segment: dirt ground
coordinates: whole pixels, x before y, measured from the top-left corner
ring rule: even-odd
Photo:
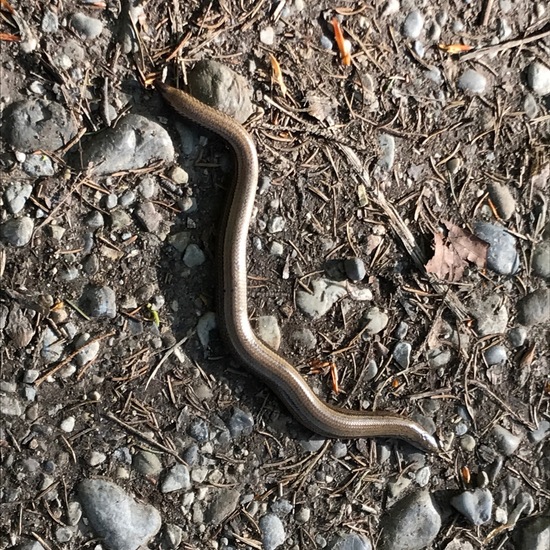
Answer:
[[[532,1],[436,2],[187,2],[150,0],[135,23],[129,23],[127,2],[11,2],[2,2],[1,83],[2,108],[37,93],[66,107],[77,129],[71,147],[42,146],[56,167],[52,176],[29,176],[6,135],[2,146],[2,223],[25,214],[35,222],[31,241],[22,247],[0,241],[0,360],[2,391],[20,404],[20,414],[1,414],[0,548],[9,548],[28,538],[48,548],[94,548],[100,541],[78,530],[68,542],[56,535],[78,483],[87,478],[109,479],[161,513],[163,524],[177,524],[184,532],[179,548],[260,548],[262,533],[249,501],[258,503],[260,516],[277,499],[287,499],[294,509],[284,520],[286,540],[280,548],[322,548],[331,537],[350,532],[366,535],[376,548],[385,511],[407,493],[424,489],[446,501],[463,490],[487,485],[496,499],[491,520],[475,527],[450,507],[437,537],[427,548],[445,549],[455,538],[476,548],[515,549],[518,525],[549,510],[550,503],[550,451],[548,439],[533,443],[528,435],[550,416],[549,321],[529,325],[524,343],[510,346],[508,331],[518,326],[517,302],[549,281],[532,273],[533,248],[543,239],[549,188],[550,98],[530,90],[529,64],[550,61],[550,10],[540,11]],[[246,124],[257,144],[261,177],[249,245],[249,317],[276,316],[282,335],[279,352],[298,368],[326,402],[352,409],[375,408],[427,420],[443,446],[440,455],[425,455],[395,440],[350,440],[344,457],[334,458],[333,441],[317,443],[267,388],[230,357],[214,330],[206,347],[199,338],[201,320],[215,309],[215,256],[225,191],[232,176],[232,160],[222,139],[191,127],[186,135],[177,130],[174,116],[150,84],[166,67],[168,82],[181,81],[199,60],[217,60],[247,78],[255,111]],[[111,123],[130,111],[160,122],[174,142],[175,160],[103,176],[83,172],[76,162],[87,140],[106,127],[107,109],[115,111]],[[507,275],[459,258],[463,272],[452,280],[424,268],[434,253],[434,235],[456,226],[471,234],[477,221],[503,224],[516,239],[520,269]],[[160,493],[161,472],[120,474],[119,448],[154,451],[165,470],[195,444],[207,478],[191,485],[196,504],[189,506],[181,492]],[[331,277],[349,258],[361,258],[367,273],[354,287],[372,292],[372,301],[343,297],[320,319],[310,319],[296,304],[296,294],[321,276]],[[217,487],[237,489],[242,499],[218,525],[197,516],[202,494]],[[534,505],[513,526],[497,519],[495,509],[513,508],[513,502],[498,503],[499,483],[511,476]],[[115,289],[117,314],[95,317],[82,310],[82,297],[90,287]],[[122,194],[151,186],[156,190],[150,199],[162,219],[153,229],[139,218],[137,205],[120,206]],[[506,310],[505,330],[479,335],[475,307],[486,301]],[[204,252],[205,262],[196,268],[186,265],[172,238],[183,233]],[[78,11],[103,22],[101,34],[84,39],[69,22]],[[33,186],[23,210],[12,214],[5,193],[14,182]],[[236,438],[227,434],[237,407],[255,420],[252,432]],[[332,18],[338,15],[351,48],[351,65],[345,66],[334,38]],[[491,437],[498,424],[522,440],[507,456]],[[513,212],[505,218],[487,189],[495,183],[512,195]],[[386,328],[375,334],[365,332],[365,314],[374,307],[388,315]],[[426,16],[420,38],[409,37],[402,26],[413,8]],[[99,346],[92,361],[74,364],[84,333]],[[61,344],[61,353],[52,363],[44,360],[44,333],[49,329]],[[482,93],[465,88],[459,78],[470,68],[486,78]],[[491,365],[484,354],[494,344],[507,348],[507,360]],[[395,360],[394,349],[400,341],[411,345],[410,361],[404,366]],[[59,29],[45,33],[43,21],[47,8],[59,16]],[[174,164],[188,171],[189,183],[173,184]],[[412,474],[429,466],[428,487],[421,487]],[[431,352],[447,349],[450,359],[438,367]],[[112,219],[117,209],[130,214],[122,229]],[[206,440],[192,434],[198,418],[207,428]],[[297,337],[307,327],[316,343],[308,347]],[[90,230],[90,216],[100,213],[106,225]],[[136,52],[125,51],[126,38],[137,32]],[[270,232],[270,222],[279,217],[285,221],[282,232]],[[275,76],[271,56],[279,63],[286,94]],[[460,442],[466,431],[477,443],[470,451]],[[305,507],[312,515],[304,524],[293,515]],[[69,68],[56,63],[61,51],[73,61]],[[364,371],[373,361],[378,369],[371,381]],[[340,391],[335,393],[330,368],[337,370]],[[71,432],[60,427],[69,416],[76,424]],[[487,473],[501,459],[500,478]],[[273,241],[284,246],[281,256],[271,253]],[[112,194],[120,199],[117,207],[105,205]],[[148,547],[161,548],[162,531]],[[321,374],[308,374],[312,366],[323,364]],[[405,489],[395,489],[400,479],[408,479]],[[30,384],[27,371],[39,371]],[[51,227],[65,229],[60,239]],[[186,211],[189,197],[197,207]],[[388,139],[394,149],[388,162]]]

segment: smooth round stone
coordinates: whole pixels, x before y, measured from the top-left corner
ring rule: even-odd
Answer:
[[[504,456],[509,456],[513,454],[518,448],[521,441],[521,437],[516,436],[501,426],[494,426],[493,433],[497,446]]]
[[[488,185],[489,196],[494,204],[499,215],[503,220],[507,220],[511,218],[515,211],[516,207],[516,202],[514,197],[508,187],[497,182],[490,182]]]
[[[511,329],[508,333],[508,339],[513,348],[518,348],[523,346],[526,340],[527,336],[527,330],[523,327],[515,327]]]
[[[352,281],[355,282],[361,281],[366,275],[366,268],[364,263],[362,259],[358,258],[352,258],[344,260],[344,266],[347,277]]]
[[[535,245],[532,258],[532,268],[533,274],[541,278],[550,279],[550,240],[545,240]]]
[[[16,247],[22,247],[28,244],[31,240],[34,228],[34,221],[28,217],[23,217],[9,220],[0,226],[0,239],[6,243]]]
[[[528,68],[527,73],[527,77],[528,85],[537,96],[544,96],[550,94],[550,68],[547,66],[539,62],[532,62]]]
[[[491,493],[488,489],[482,489],[478,488],[471,492],[467,491],[452,498],[450,502],[452,506],[470,521],[474,525],[478,526],[487,523],[491,518],[493,502],[493,497]]]
[[[424,16],[418,10],[414,10],[408,14],[403,24],[402,32],[405,37],[412,39],[418,39],[423,29],[424,23]]]
[[[468,452],[473,452],[476,446],[476,441],[471,435],[467,434],[460,439],[460,445],[462,449]]]
[[[517,304],[517,318],[519,323],[526,326],[531,326],[546,322],[547,322],[550,317],[550,289],[541,288],[529,294],[520,300]]]
[[[505,347],[500,345],[494,345],[483,352],[484,358],[488,365],[495,365],[503,363],[507,360],[507,351]]]
[[[484,93],[486,89],[487,85],[487,80],[485,76],[478,72],[472,69],[467,69],[459,78],[458,83],[458,87],[464,91],[479,95]]]

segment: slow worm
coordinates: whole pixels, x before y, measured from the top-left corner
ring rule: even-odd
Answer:
[[[227,141],[234,153],[236,174],[227,199],[219,246],[221,256],[218,260],[219,272],[218,322],[221,333],[236,358],[251,371],[265,381],[294,416],[305,426],[314,432],[323,436],[339,438],[386,437],[402,439],[425,451],[436,452],[440,449],[435,439],[419,424],[405,417],[385,412],[364,412],[348,410],[332,406],[319,399],[298,371],[288,362],[261,342],[253,332],[248,315],[247,278],[247,240],[258,180],[258,160],[256,148],[252,138],[242,125],[228,115],[206,105],[189,94],[156,80],[155,85],[166,102],[182,117],[215,133]]]

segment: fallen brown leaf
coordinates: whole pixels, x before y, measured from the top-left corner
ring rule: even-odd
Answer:
[[[469,232],[464,230],[450,222],[443,222],[449,231],[446,240],[441,233],[434,233],[434,256],[426,263],[426,271],[434,274],[441,279],[451,282],[457,282],[461,280],[468,262],[474,264],[481,269],[485,268],[487,259],[488,243],[478,238]]]

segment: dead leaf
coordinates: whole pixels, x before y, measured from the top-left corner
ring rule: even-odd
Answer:
[[[439,278],[451,282],[456,282],[460,281],[469,262],[481,269],[485,268],[489,244],[469,232],[464,230],[450,222],[443,222],[449,231],[446,240],[441,233],[434,233],[434,256],[426,265],[426,272],[435,274]]]
[[[458,43],[452,44],[445,44],[441,43],[437,45],[440,49],[451,55],[455,54],[464,53],[472,50],[473,46]]]
[[[273,73],[272,77],[274,81],[278,84],[281,91],[282,96],[285,97],[287,92],[287,88],[284,82],[282,72],[279,64],[276,58],[269,52],[269,56],[271,63]]]

